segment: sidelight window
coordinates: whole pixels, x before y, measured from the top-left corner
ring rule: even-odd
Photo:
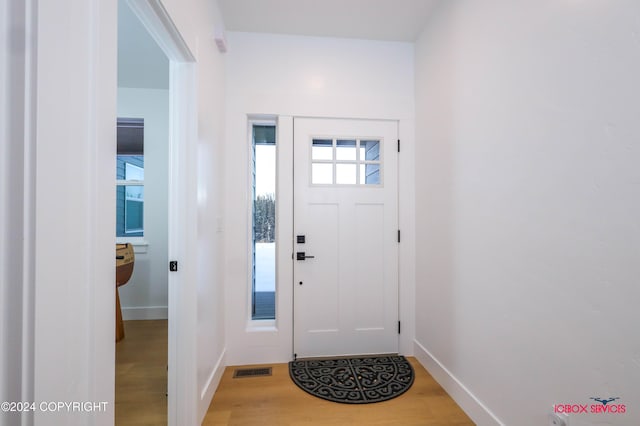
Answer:
[[[275,320],[276,270],[276,126],[272,124],[252,124],[252,263],[251,320]]]

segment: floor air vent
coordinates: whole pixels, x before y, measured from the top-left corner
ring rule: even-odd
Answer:
[[[272,367],[266,368],[246,368],[238,369],[234,370],[233,378],[259,377],[262,376],[272,376]]]

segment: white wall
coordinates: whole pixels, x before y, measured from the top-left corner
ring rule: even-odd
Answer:
[[[604,2],[597,0],[516,2],[496,0],[477,2],[443,1],[416,44],[416,206],[417,230],[416,352],[437,377],[480,424],[539,425],[547,423],[546,416],[554,403],[591,404],[590,397],[618,397],[627,408],[626,415],[572,415],[570,426],[598,424],[625,425],[640,424],[640,340],[638,336],[640,288],[640,229],[637,222],[640,215],[640,144],[640,87],[636,82],[640,71],[640,3],[630,0]],[[482,403],[495,414],[492,420]]]
[[[12,106],[26,105],[24,110],[7,109],[2,96],[1,123],[14,123],[22,130],[12,133],[11,151],[2,139],[2,218],[0,232],[1,261],[9,260],[22,270],[7,275],[3,266],[1,342],[22,343],[8,351],[2,346],[2,395],[26,401],[107,401],[107,412],[39,412],[22,414],[23,424],[72,425],[112,425],[114,385],[114,269],[113,247],[115,223],[116,87],[116,43],[117,13],[115,0],[62,0],[55,3],[26,0],[26,8],[11,19],[12,38],[6,37],[8,26],[3,14],[1,22],[2,91],[11,85]],[[192,236],[192,252],[201,249],[203,257],[193,261],[198,294],[186,295],[201,304],[190,313],[197,326],[193,358],[186,371],[193,373],[197,387],[181,390],[180,398],[188,402],[191,418],[177,420],[179,424],[200,424],[224,363],[224,340],[223,289],[219,264],[221,240],[211,218],[220,217],[224,93],[223,62],[211,38],[212,28],[221,21],[215,1],[167,1],[163,3],[174,17],[197,61],[194,66],[199,79],[194,86],[201,96],[194,111],[200,123],[192,129],[207,155],[192,163],[195,186],[188,204],[198,206],[198,234]],[[6,277],[23,297],[23,308],[5,311]],[[5,68],[26,69],[25,79],[6,81]],[[16,240],[23,242],[12,255],[7,255],[6,248]],[[15,179],[5,180],[10,170],[3,167],[11,159]],[[4,383],[12,386],[20,381],[22,387],[5,392]],[[7,40],[27,41],[7,45]],[[5,183],[17,184],[9,190]],[[10,128],[2,126],[3,136]],[[8,5],[0,3],[3,13]],[[10,314],[12,323],[5,321]]]
[[[411,43],[401,43],[244,33],[228,33],[227,76],[227,133],[225,186],[226,223],[225,258],[226,306],[228,360],[229,364],[245,364],[289,361],[292,355],[292,314],[291,239],[292,227],[290,213],[291,207],[292,116],[305,116],[390,119],[399,120],[404,150],[401,156],[400,193],[401,227],[407,237],[401,245],[401,315],[405,325],[400,348],[405,353],[412,352],[413,324],[413,248],[412,244],[413,226],[413,124],[414,104],[413,49]],[[248,179],[249,139],[247,133],[247,121],[250,114],[265,114],[278,116],[279,136],[279,213],[281,217],[279,236],[279,266],[276,327],[249,328],[249,207],[250,195]]]
[[[134,271],[130,281],[119,289],[124,320],[135,319],[166,319],[168,298],[168,216],[169,114],[169,91],[160,89],[143,89],[118,87],[118,117],[144,118],[145,193],[144,220],[144,237],[145,245],[135,246],[136,256]]]
[[[195,235],[187,235],[191,256],[183,261],[182,272],[187,268],[195,279],[194,308],[193,312],[196,336],[196,355],[195,359],[197,404],[194,408],[194,415],[198,424],[203,418],[226,365],[225,316],[225,303],[222,268],[223,264],[224,211],[223,206],[225,115],[225,56],[217,51],[213,36],[215,28],[224,27],[217,1],[205,0],[165,0],[163,4],[195,58],[197,79],[194,83],[198,99],[195,114],[197,121],[197,146],[189,147],[192,163],[189,167],[196,183],[189,196],[195,197],[190,203],[196,211],[187,213],[193,217],[195,223],[190,223]],[[179,424],[186,424],[183,419]]]

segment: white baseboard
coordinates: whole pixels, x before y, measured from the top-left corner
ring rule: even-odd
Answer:
[[[475,423],[480,426],[500,426],[504,425],[491,410],[487,407],[438,360],[422,345],[418,341],[414,340],[415,352],[415,356],[420,363],[445,390]]]
[[[168,319],[168,306],[149,306],[147,307],[122,307],[122,312],[123,320],[145,320]]]
[[[216,390],[219,384],[226,367],[226,347],[220,356],[207,381],[200,394],[199,413],[199,424],[201,424],[205,417],[209,406]]]

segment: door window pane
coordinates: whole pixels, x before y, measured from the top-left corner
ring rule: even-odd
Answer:
[[[357,168],[357,164],[336,164],[336,184],[357,184],[356,178],[357,174],[356,172]]]
[[[382,185],[382,165],[380,151],[383,142],[378,139],[356,139],[340,138],[334,139],[316,138],[312,140],[311,177],[311,184],[332,185]]]
[[[360,181],[361,184],[380,184],[380,164],[365,164],[361,165],[360,172],[361,172]]]
[[[323,139],[314,139],[312,145],[312,160],[333,160],[333,142],[330,138],[329,140]]]
[[[370,161],[378,161],[380,157],[379,153],[380,151],[380,145],[379,141],[375,140],[361,140],[360,143],[360,150],[361,148],[360,158],[361,160]]]
[[[333,184],[333,164],[328,163],[312,163],[312,184]]]
[[[356,161],[356,140],[338,140],[336,144],[336,160],[341,161]]]

